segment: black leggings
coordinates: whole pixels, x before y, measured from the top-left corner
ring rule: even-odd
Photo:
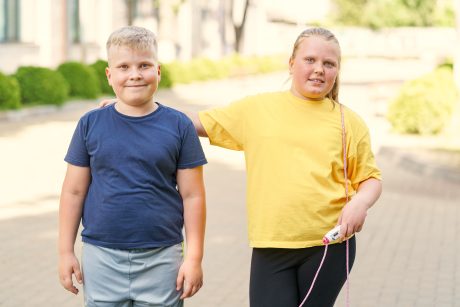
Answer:
[[[254,248],[252,252],[250,286],[250,307],[298,307],[307,293],[323,256],[325,246],[318,246],[309,248],[295,249],[271,248]],[[346,280],[346,242],[336,244],[329,245],[326,257],[309,298],[302,306],[309,307],[332,307],[340,291]],[[355,258],[356,248],[355,236],[349,239],[349,265],[351,270]]]

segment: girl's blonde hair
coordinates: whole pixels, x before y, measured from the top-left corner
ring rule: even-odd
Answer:
[[[292,54],[290,58],[292,60],[294,59],[298,48],[303,39],[308,37],[317,36],[324,38],[327,41],[331,41],[337,44],[339,51],[339,70],[340,72],[341,53],[340,49],[340,45],[337,39],[334,34],[330,31],[324,28],[318,27],[314,27],[316,28],[311,28],[307,29],[300,33],[295,42],[293,47]],[[338,73],[335,81],[332,90],[325,96],[335,102],[339,102],[339,75]]]
[[[109,49],[113,46],[126,46],[133,49],[138,50],[152,50],[154,54],[155,59],[157,59],[157,43],[155,34],[146,28],[134,26],[125,26],[113,32],[109,37],[106,44],[107,53],[109,53]]]

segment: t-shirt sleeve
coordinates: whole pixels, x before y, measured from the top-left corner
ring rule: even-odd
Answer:
[[[180,169],[192,168],[206,164],[207,162],[198,136],[192,122],[188,121],[183,131],[182,136],[182,141],[179,156],[177,167]]]
[[[82,117],[79,121],[75,130],[72,138],[66,155],[64,159],[67,162],[73,165],[85,167],[90,167],[90,159],[86,145],[85,138],[86,140],[86,126],[85,122]]]
[[[233,150],[244,150],[244,141],[245,137],[244,133],[245,129],[245,112],[246,100],[241,100],[224,107],[216,108],[200,112],[199,115],[200,121],[207,133],[211,144]]]
[[[350,177],[351,183],[356,189],[361,182],[370,178],[375,178],[381,180],[381,172],[376,163],[374,155],[371,148],[371,144],[369,132],[365,126],[365,132],[357,141],[355,145],[355,154],[349,158],[349,167],[348,172]]]

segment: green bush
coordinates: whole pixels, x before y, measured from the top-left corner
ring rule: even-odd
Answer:
[[[113,88],[109,85],[106,74],[106,69],[108,66],[108,62],[103,60],[97,60],[97,61],[90,65],[90,67],[92,67],[96,73],[97,77],[98,78],[101,91],[103,94],[114,95]]]
[[[447,58],[443,60],[438,66],[438,68],[448,68],[452,70],[453,70],[453,59],[449,58]]]
[[[16,79],[12,77],[7,76],[0,72],[0,110],[11,109],[17,109],[21,107],[20,98],[20,90],[19,85]]]
[[[331,12],[334,24],[353,26],[360,26],[378,29],[388,27],[415,27],[447,26],[451,27],[455,25],[455,16],[453,6],[453,1],[415,0],[381,0],[377,1],[369,0],[333,0],[331,3],[334,8]]]
[[[394,129],[398,132],[416,134],[435,134],[440,132],[449,121],[458,95],[455,87],[452,70],[446,67],[442,67],[437,69],[431,73],[414,80],[410,81],[403,85],[398,97],[389,105],[388,118]]]
[[[95,98],[101,93],[100,84],[97,74],[93,68],[81,63],[77,62],[67,62],[62,64],[58,67],[58,71],[62,74],[67,81],[70,87],[70,96],[74,97],[89,98]]]
[[[23,104],[53,104],[60,105],[68,98],[69,86],[67,82],[59,72],[44,67],[24,66],[17,69],[15,76],[19,84],[21,95],[21,100]]]
[[[173,79],[172,81],[171,74],[169,68],[170,67],[166,64],[161,64],[161,79],[159,84],[159,88],[171,88],[173,84]]]
[[[189,83],[193,81],[194,81],[193,74],[187,63],[179,61],[174,61],[167,64],[163,64],[164,67],[166,65],[173,83]]]

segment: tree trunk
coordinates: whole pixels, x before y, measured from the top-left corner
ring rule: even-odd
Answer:
[[[235,36],[235,50],[238,54],[241,50],[241,45],[244,33],[244,26],[246,21],[247,13],[250,2],[250,0],[246,0],[245,3],[243,15],[241,22],[239,25],[235,22],[234,17],[234,0],[232,0],[232,4],[231,13],[233,25]]]

